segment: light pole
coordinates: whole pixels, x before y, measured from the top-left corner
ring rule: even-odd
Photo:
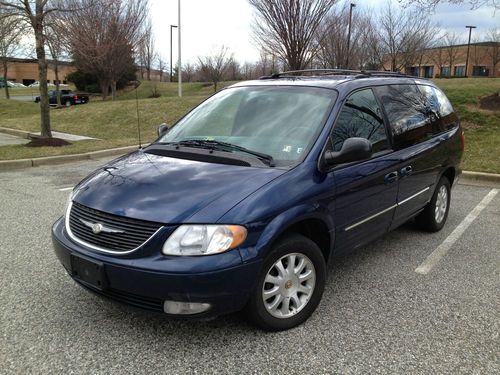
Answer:
[[[170,25],[170,82],[172,82],[172,30],[173,28],[177,28],[177,25]]]
[[[469,76],[468,75],[468,67],[469,55],[470,47],[471,35],[472,29],[476,28],[476,26],[466,26],[466,28],[469,28],[469,34],[468,43],[466,60],[465,71],[465,77]]]
[[[346,63],[345,68],[348,69],[349,69],[349,65],[350,47],[351,27],[352,17],[352,13],[353,9],[356,5],[354,3],[350,3],[349,18],[348,29],[347,46],[347,50]]]
[[[182,73],[181,54],[181,0],[178,0],[178,96],[182,98]]]

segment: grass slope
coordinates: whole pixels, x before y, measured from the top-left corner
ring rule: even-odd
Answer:
[[[135,91],[124,92],[115,103],[110,101],[103,102],[97,99],[86,105],[51,110],[52,125],[53,130],[99,138],[99,141],[79,141],[70,146],[56,148],[30,148],[20,145],[0,147],[0,160],[15,159],[64,154],[69,154],[137,144],[137,128]],[[478,106],[480,97],[500,91],[500,79],[468,78],[470,79],[435,79],[436,84],[443,89],[460,115],[466,137],[466,149],[462,166],[466,170],[500,173],[500,113],[480,110]],[[177,98],[177,83],[156,83],[157,88],[162,96],[153,100],[149,98],[155,83],[145,81],[139,86],[138,90],[141,130],[143,142],[149,142],[155,139],[157,126],[162,122],[173,123],[189,110],[213,93],[213,85],[201,83],[183,83],[183,98]],[[37,104],[0,99],[0,126],[30,131],[38,131],[40,122]],[[220,87],[228,86],[232,82],[224,82]]]

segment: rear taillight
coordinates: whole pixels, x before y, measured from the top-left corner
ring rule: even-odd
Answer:
[[[73,100],[78,100],[78,96],[76,95],[75,94],[73,98],[75,99]]]
[[[462,131],[460,135],[461,147],[463,151],[465,147],[465,141],[464,132]]]

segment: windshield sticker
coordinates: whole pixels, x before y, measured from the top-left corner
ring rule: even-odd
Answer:
[[[282,152],[285,152],[290,153],[292,150],[292,146],[288,145],[285,145],[283,149],[282,148]]]

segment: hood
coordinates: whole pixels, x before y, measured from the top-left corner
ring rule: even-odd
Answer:
[[[140,150],[112,162],[96,171],[80,183],[75,189],[73,200],[86,206],[112,214],[143,220],[174,224],[186,222],[197,223],[214,223],[236,204],[261,187],[285,172],[280,169],[239,166],[209,163],[161,156],[145,153]]]

